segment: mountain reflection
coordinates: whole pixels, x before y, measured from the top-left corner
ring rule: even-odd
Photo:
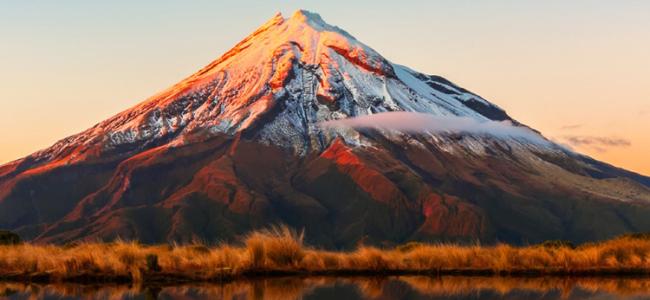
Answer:
[[[401,276],[397,277],[295,277],[243,280],[225,283],[208,283],[166,286],[100,285],[72,284],[48,284],[0,283],[0,299],[218,299],[229,300],[258,299],[427,299],[643,299],[650,297],[650,278],[554,277],[525,278],[503,277],[453,277]]]

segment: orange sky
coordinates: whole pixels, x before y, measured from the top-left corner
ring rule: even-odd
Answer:
[[[158,1],[93,3],[68,0],[65,4],[19,1],[3,4],[0,13],[0,105],[2,112],[0,119],[0,163],[13,160],[50,145],[57,140],[87,128],[176,82],[213,60],[278,11],[288,15],[299,7],[319,12],[327,22],[342,27],[392,61],[426,73],[442,75],[504,108],[514,118],[539,130],[545,135],[593,157],[650,176],[650,1],[494,1],[477,3],[473,1],[401,1],[385,5],[382,1],[308,1],[304,3],[259,1],[240,1],[226,5],[212,1],[193,1],[191,6],[179,1]]]

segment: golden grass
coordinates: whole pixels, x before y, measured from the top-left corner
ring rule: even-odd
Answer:
[[[182,245],[145,246],[134,242],[88,243],[66,246],[24,244],[11,246],[0,246],[0,278],[11,279],[42,279],[46,281],[96,280],[141,282],[149,280],[221,280],[250,275],[299,273],[304,274],[469,274],[573,274],[650,274],[650,239],[619,238],[599,243],[584,245],[574,249],[567,247],[544,247],[536,246],[518,247],[502,244],[494,246],[464,246],[448,244],[415,244],[394,249],[386,249],[364,246],[349,252],[337,252],[314,249],[303,244],[303,236],[284,227],[251,233],[241,245],[225,245],[210,247],[198,244]],[[149,256],[155,256],[158,265],[153,266]]]

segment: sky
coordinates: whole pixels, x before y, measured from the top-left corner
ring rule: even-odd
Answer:
[[[286,16],[300,8],[318,12],[329,23],[343,28],[390,60],[428,74],[441,75],[497,104],[519,121],[539,130],[547,137],[587,155],[650,176],[650,1],[640,0],[602,1],[597,0],[495,1],[436,0],[420,1],[243,1],[97,1],[75,0],[45,1],[0,1],[0,163],[12,161],[48,146],[134,105],[191,74],[218,57],[279,11]]]

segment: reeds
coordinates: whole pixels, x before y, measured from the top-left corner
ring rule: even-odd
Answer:
[[[41,279],[49,281],[95,280],[140,282],[150,280],[221,280],[250,275],[271,274],[408,274],[557,274],[650,274],[650,240],[645,238],[623,237],[603,242],[583,245],[576,248],[565,246],[534,246],[518,247],[502,244],[491,246],[464,246],[449,244],[411,244],[407,247],[384,249],[364,245],[351,252],[326,251],[304,246],[302,233],[297,233],[285,227],[280,227],[269,230],[254,232],[248,235],[241,245],[223,245],[211,248],[201,244],[148,246],[132,242],[119,241],[110,243],[84,243],[68,246],[23,244],[10,246],[0,246],[0,278],[11,279]]]

